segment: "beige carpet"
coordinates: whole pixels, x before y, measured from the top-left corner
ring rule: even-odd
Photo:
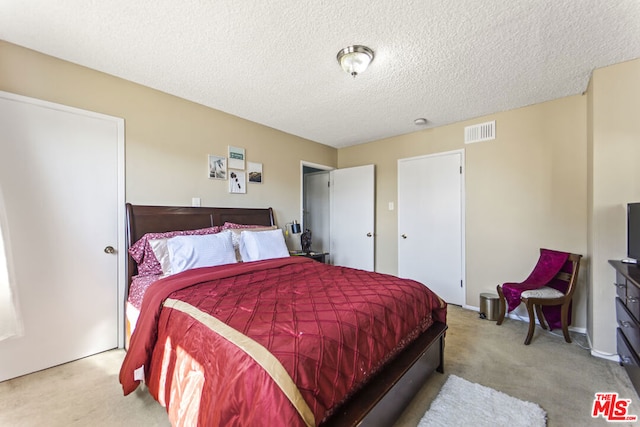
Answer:
[[[585,426],[599,426],[612,425],[601,418],[593,419],[591,413],[595,392],[616,391],[623,398],[633,399],[629,413],[640,416],[640,399],[633,388],[624,369],[615,362],[591,356],[589,351],[579,346],[586,346],[585,336],[572,334],[573,344],[566,344],[562,336],[556,336],[537,327],[533,340],[529,346],[522,345],[529,325],[525,322],[508,319],[499,327],[492,321],[478,319],[478,313],[450,305],[445,350],[445,375],[435,373],[428,381],[398,422],[395,427],[415,427],[445,382],[450,373],[465,379],[497,390],[522,400],[537,403],[548,413],[548,427]],[[617,427],[626,423],[615,423]]]
[[[100,427],[115,426],[170,426],[165,410],[145,391],[140,389],[125,398],[118,380],[119,368],[124,356],[124,350],[114,350],[8,381],[0,383],[0,427],[51,427],[74,426]]]
[[[536,403],[547,412],[549,427],[608,425],[603,419],[592,419],[590,415],[595,392],[616,391],[623,398],[632,398],[630,414],[640,415],[640,400],[631,385],[624,370],[617,363],[590,356],[589,352],[574,344],[566,344],[562,337],[553,336],[538,329],[530,346],[524,346],[522,342],[526,334],[526,323],[507,319],[501,327],[492,322],[479,319],[476,312],[452,306],[449,311],[449,324],[445,352],[445,375],[434,373],[394,427],[415,427],[450,374],[503,392],[519,399]],[[123,350],[114,350],[61,366],[0,383],[0,426],[20,427],[43,426],[168,426],[166,412],[143,389],[129,396],[123,398],[118,380],[118,371],[124,354]],[[576,342],[585,338],[577,336]]]

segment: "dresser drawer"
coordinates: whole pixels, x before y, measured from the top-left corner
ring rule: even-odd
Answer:
[[[618,354],[620,358],[620,362],[622,365],[634,367],[640,369],[640,362],[636,353],[632,349],[627,340],[624,334],[620,328],[617,328],[617,348]]]
[[[616,287],[616,292],[618,297],[624,301],[626,300],[626,296],[627,284],[626,278],[620,273],[616,271],[616,280],[614,284]]]
[[[640,353],[640,326],[636,320],[629,311],[621,299],[616,298],[616,312],[619,329],[621,330],[631,347],[636,353]]]
[[[617,332],[617,349],[620,360],[620,364],[623,365],[636,391],[640,394],[640,360],[638,360],[638,356],[631,349],[622,331],[618,327]]]
[[[625,304],[631,313],[636,319],[640,319],[640,288],[628,282],[626,291],[627,295]]]

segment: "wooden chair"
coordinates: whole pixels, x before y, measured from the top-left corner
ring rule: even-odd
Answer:
[[[529,323],[528,334],[523,344],[529,345],[534,333],[535,325],[534,306],[541,327],[546,330],[547,326],[543,312],[542,307],[555,306],[560,306],[560,320],[563,333],[566,342],[571,344],[571,340],[568,330],[570,318],[571,301],[577,285],[580,262],[582,255],[576,254],[568,254],[568,259],[560,272],[559,272],[544,286],[535,289],[522,291],[520,301],[526,305],[527,310],[529,317]],[[497,290],[499,297],[499,302],[500,310],[497,322],[497,325],[501,325],[505,317],[507,306],[507,302],[501,285],[497,285]],[[566,289],[564,292],[556,288]],[[550,324],[548,329],[552,329]]]

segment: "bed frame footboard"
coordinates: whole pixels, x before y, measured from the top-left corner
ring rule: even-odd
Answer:
[[[392,426],[420,389],[428,377],[435,371],[444,373],[444,340],[447,327],[444,323],[436,322],[395,358],[377,375],[357,393],[320,425],[324,427],[351,426],[374,427],[385,427]]]

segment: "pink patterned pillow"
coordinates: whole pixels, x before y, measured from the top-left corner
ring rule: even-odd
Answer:
[[[147,233],[129,248],[129,253],[138,266],[138,275],[142,276],[162,274],[162,268],[154,253],[149,241],[155,239],[169,238],[180,235],[198,235],[215,234],[221,232],[222,228],[218,226],[215,226],[206,228],[193,230],[183,230],[158,233]]]

